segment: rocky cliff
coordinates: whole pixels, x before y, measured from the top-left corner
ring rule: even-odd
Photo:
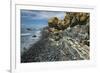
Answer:
[[[90,39],[89,34],[90,36],[89,25],[90,27],[89,22],[89,13],[72,13],[66,12],[66,14],[63,20],[58,19],[60,18],[54,17],[48,20],[48,27],[43,28],[43,30],[41,32],[42,35],[40,40],[38,41],[30,47],[30,49],[24,53],[21,57],[21,61],[22,63],[29,62],[38,62],[55,61],[64,61],[81,60],[89,60],[90,58],[90,46],[89,48],[90,44]]]

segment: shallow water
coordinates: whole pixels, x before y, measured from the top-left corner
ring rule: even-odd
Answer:
[[[26,32],[22,33],[21,34],[21,53],[22,53],[27,50],[35,43],[38,41],[41,35],[41,31],[39,30],[35,30],[37,31],[32,32],[34,31],[28,32],[24,33]]]

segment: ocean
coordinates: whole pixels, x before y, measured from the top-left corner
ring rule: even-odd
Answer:
[[[38,41],[41,35],[41,29],[36,29],[26,28],[22,28],[21,31],[21,53],[22,53],[29,49],[32,45]]]

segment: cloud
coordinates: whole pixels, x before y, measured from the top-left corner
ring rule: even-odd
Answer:
[[[39,20],[46,19],[46,20],[50,18],[55,16],[61,18],[65,17],[64,16],[64,12],[52,11],[45,11],[31,10],[21,10],[22,18],[28,18],[34,20]]]

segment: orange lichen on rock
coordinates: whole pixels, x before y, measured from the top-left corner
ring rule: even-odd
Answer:
[[[80,24],[78,25],[85,24],[85,21],[86,23],[88,19],[89,21],[89,13],[77,12],[65,12],[65,15],[63,20],[62,20],[57,17],[53,17],[48,20],[48,23],[49,27],[54,28],[58,30],[64,30],[71,26],[71,27],[75,27],[73,26]]]

